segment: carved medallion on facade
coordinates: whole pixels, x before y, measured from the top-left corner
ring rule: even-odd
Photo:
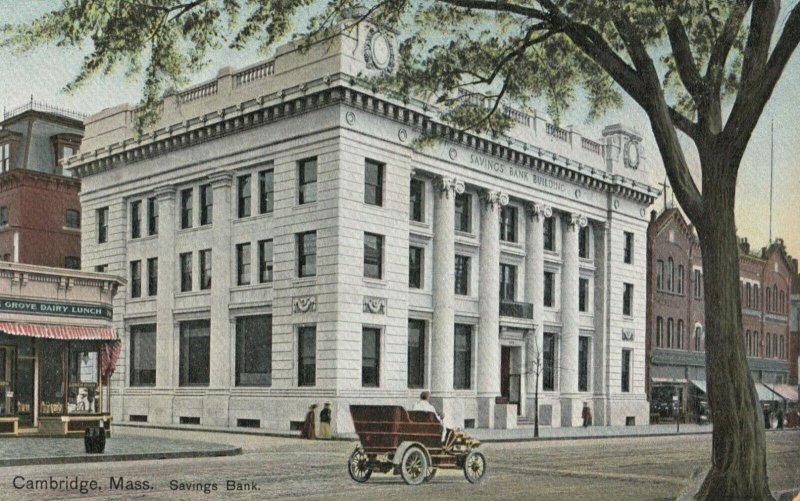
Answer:
[[[377,70],[390,72],[394,69],[395,63],[395,57],[393,39],[393,35],[371,28],[367,35],[364,46],[364,58],[368,68]]]
[[[316,311],[316,296],[306,296],[298,297],[294,298],[293,303],[293,313],[305,313],[313,311]]]
[[[363,299],[363,310],[365,313],[382,314],[386,314],[387,304],[387,298],[376,297],[366,296]]]
[[[634,330],[630,329],[622,329],[622,340],[625,341],[633,341],[634,339]]]

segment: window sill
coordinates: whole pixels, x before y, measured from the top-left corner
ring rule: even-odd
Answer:
[[[302,205],[298,200],[296,203],[292,208],[295,212],[296,211],[303,209],[310,209],[314,208],[318,205],[319,201],[318,200],[313,202],[302,203]]]
[[[431,225],[425,221],[418,221],[410,219],[409,218],[409,222],[410,226],[415,227],[422,228],[430,230],[431,229]]]
[[[230,291],[245,291],[263,289],[273,289],[273,282],[265,282],[263,283],[249,284],[232,286]]]
[[[292,279],[292,284],[295,285],[310,285],[315,284],[317,279],[316,274],[315,276],[305,277],[296,277]]]
[[[210,289],[201,289],[203,290],[192,291],[176,292],[175,295],[176,298],[197,296],[210,295]]]
[[[214,224],[207,224],[205,225],[200,225],[186,228],[182,228],[178,229],[177,233],[178,235],[187,234],[204,230],[212,228]]]
[[[238,217],[233,220],[233,224],[242,224],[258,220],[265,218],[272,217],[274,213],[274,211],[270,212],[251,214],[250,216]]]
[[[476,234],[470,231],[465,232],[465,231],[458,230],[454,230],[454,232],[455,236],[465,238],[471,239],[475,239],[476,238]]]
[[[63,226],[62,229],[64,231],[72,232],[76,233],[80,233],[82,229],[78,228],[66,226]]]
[[[157,296],[142,296],[144,297],[129,298],[128,297],[127,304],[131,304],[144,303],[155,301],[157,298]]]
[[[363,282],[368,285],[385,288],[387,285],[387,283],[385,279],[380,279],[367,277],[363,277]]]
[[[149,235],[145,236],[141,236],[136,238],[128,238],[129,243],[130,242],[141,242],[145,241],[156,240],[157,239],[157,235]]]

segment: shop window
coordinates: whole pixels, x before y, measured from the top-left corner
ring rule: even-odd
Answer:
[[[274,211],[274,173],[273,169],[263,171],[259,172],[259,210],[261,214],[270,213]]]
[[[316,378],[316,326],[303,326],[298,329],[298,386],[314,386]]]
[[[380,384],[379,378],[380,370],[380,329],[372,327],[362,327],[362,387],[378,387]]]
[[[408,388],[424,388],[425,359],[425,321],[416,319],[408,319],[408,349],[407,354],[408,360],[407,369],[408,373],[407,382]]]
[[[79,342],[70,344],[69,371],[69,388],[67,406],[68,413],[96,413],[101,411],[100,405],[99,384],[100,369],[99,362],[99,354],[97,350],[97,343],[87,342]]]
[[[0,347],[0,416],[8,415],[14,413],[14,404],[15,400],[12,395],[14,390],[12,369],[15,356],[13,347]]]
[[[471,389],[471,375],[472,335],[472,326],[463,324],[455,324],[454,361],[454,389]]]
[[[209,382],[210,362],[210,320],[205,320],[180,322],[180,348],[179,381],[180,386],[207,386]]]
[[[52,341],[44,341],[38,349],[39,357],[39,389],[40,405],[39,414],[44,416],[51,415],[62,415],[65,411],[64,404],[66,397],[64,393],[65,385],[65,368],[67,359],[66,344]]]
[[[157,335],[156,330],[156,324],[147,324],[131,326],[130,333],[130,386],[154,386],[156,382],[156,361],[157,357],[156,346]]]
[[[298,162],[298,199],[299,205],[316,202],[317,198],[317,158],[312,158]]]
[[[237,317],[236,322],[236,365],[235,380],[237,386],[271,386],[272,328],[272,315],[261,315],[256,316]]]
[[[209,225],[213,223],[213,206],[214,202],[213,197],[213,190],[211,184],[207,184],[199,186],[200,206],[200,225]]]
[[[80,229],[80,212],[76,210],[72,209],[66,209],[65,225],[67,228],[76,229]],[[4,224],[1,219],[0,217],[0,225]]]

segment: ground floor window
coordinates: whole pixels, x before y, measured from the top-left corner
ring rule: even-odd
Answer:
[[[13,347],[2,346],[0,349],[0,416],[13,413],[13,363],[15,356]]]
[[[210,361],[210,320],[194,320],[180,323],[180,347],[179,386],[209,385]]]
[[[378,387],[380,384],[379,379],[380,357],[380,328],[370,327],[364,327],[362,330],[362,386],[369,387]]]
[[[454,358],[454,389],[471,389],[471,365],[472,343],[472,325],[456,324],[455,327]]]
[[[314,386],[316,377],[316,326],[303,326],[298,329],[298,386]]]
[[[579,336],[578,359],[578,391],[584,392],[589,391],[589,360],[590,338],[586,336]]]
[[[130,386],[153,386],[156,382],[156,324],[131,325],[130,334]]]
[[[235,378],[237,386],[271,386],[272,332],[272,315],[266,315],[254,316],[238,317],[236,321],[236,371]]]
[[[67,407],[68,413],[95,413],[99,411],[99,393],[100,371],[98,346],[96,342],[74,342],[70,344],[69,357],[69,383]]]
[[[408,324],[408,362],[407,366],[408,372],[407,388],[422,388],[424,384],[425,354],[425,321],[416,319],[409,319]]]
[[[630,392],[630,385],[631,363],[631,357],[632,351],[629,349],[622,349],[621,370],[621,392]]]
[[[543,336],[542,361],[542,372],[541,376],[542,382],[542,389],[545,391],[555,391],[555,334],[551,333],[544,333]]]
[[[65,410],[64,405],[66,390],[65,386],[66,344],[44,342],[39,345],[40,396],[39,415],[62,415]]]

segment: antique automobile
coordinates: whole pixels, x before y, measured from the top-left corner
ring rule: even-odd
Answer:
[[[418,485],[433,478],[438,469],[462,469],[467,480],[471,483],[481,482],[487,469],[485,455],[476,450],[480,442],[461,431],[448,429],[443,433],[444,427],[434,412],[420,411],[408,411],[401,406],[350,405],[350,411],[360,442],[351,455],[348,462],[348,472],[353,480],[360,483],[366,482],[374,472],[399,474],[408,485]]]

